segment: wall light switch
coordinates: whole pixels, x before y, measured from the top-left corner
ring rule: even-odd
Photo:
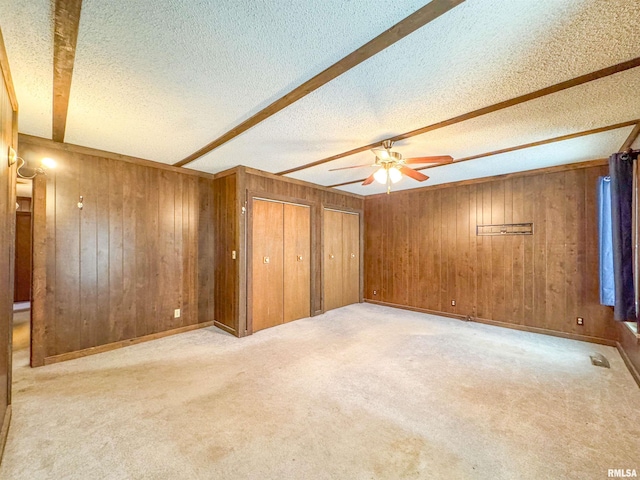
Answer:
[[[180,309],[175,309],[174,312],[174,318],[179,318],[181,316],[181,312]]]
[[[232,252],[232,259],[234,259],[234,261],[237,257],[236,251],[234,249]]]
[[[270,258],[267,256],[266,255],[263,259],[263,263],[265,264],[269,264],[270,262]]]

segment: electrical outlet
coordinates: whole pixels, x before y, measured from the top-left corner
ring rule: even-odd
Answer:
[[[181,312],[180,309],[175,309],[174,312],[174,318],[179,318],[181,316]]]
[[[373,290],[373,295],[376,296],[377,294],[377,290]]]
[[[584,318],[582,317],[577,317],[577,325],[581,325],[580,326],[584,325]]]
[[[456,301],[454,300],[451,301],[451,306],[456,306]]]

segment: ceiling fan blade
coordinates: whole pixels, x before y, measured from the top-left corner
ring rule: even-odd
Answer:
[[[453,158],[450,156],[429,156],[425,157],[415,157],[403,159],[405,164],[417,164],[432,163],[445,164],[449,164],[453,162]]]
[[[381,160],[386,160],[390,158],[390,156],[387,150],[385,149],[371,149],[371,152],[373,152],[375,156]]]
[[[401,171],[400,172],[409,177],[420,182],[427,180],[429,177],[417,171],[405,166],[400,166],[397,168]]]
[[[335,171],[349,169],[365,167],[372,167],[372,164],[368,163],[370,164],[363,165],[359,165],[344,167],[329,169],[329,171]]]
[[[372,174],[361,184],[364,186],[368,185],[372,183],[373,183],[374,179],[374,174]]]

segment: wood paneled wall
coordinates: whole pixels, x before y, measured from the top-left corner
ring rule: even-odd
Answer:
[[[179,331],[213,321],[213,266],[214,258],[213,217],[213,180],[171,170],[60,149],[52,149],[23,142],[20,146],[21,157],[37,159],[45,155],[56,159],[59,167],[45,177],[39,176],[34,186],[34,285],[32,319],[32,366],[72,357],[71,353],[175,330]],[[181,317],[174,318],[174,309],[181,309]],[[82,195],[83,208],[77,206]]]
[[[217,326],[237,336],[242,336],[238,326],[239,308],[239,249],[239,215],[237,205],[238,197],[237,190],[238,175],[234,172],[214,179],[214,226],[213,231],[216,237],[215,248],[215,298],[220,300],[215,303],[215,320]],[[232,256],[232,252],[236,250],[236,260]]]
[[[367,299],[421,309],[588,337],[615,340],[617,336],[611,308],[599,305],[596,199],[596,179],[608,173],[605,165],[510,177],[492,181],[439,188],[428,188],[369,197],[365,200],[365,295]],[[476,236],[476,224],[534,222],[534,234],[530,236]],[[576,316],[585,317],[584,327],[576,324]]]
[[[322,313],[322,210],[323,206],[350,211],[364,212],[364,197],[334,190],[244,167],[238,167],[215,176],[215,192],[216,272],[216,298],[223,298],[224,302],[216,302],[216,325],[238,336],[242,336],[252,333],[247,330],[247,259],[252,253],[248,251],[247,226],[248,211],[242,212],[243,207],[248,209],[248,197],[254,196],[295,203],[310,205],[312,226],[311,237],[312,247],[311,270],[311,297],[312,315]],[[236,250],[235,261],[231,253]]]
[[[9,146],[17,147],[17,104],[16,100],[1,32],[0,33],[0,460],[3,452],[9,426],[11,411],[11,376],[13,301],[16,192],[16,164],[8,166],[8,150]]]

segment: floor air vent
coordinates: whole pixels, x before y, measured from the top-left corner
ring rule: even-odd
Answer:
[[[598,353],[590,355],[590,357],[592,365],[606,368],[610,368],[610,364],[606,357],[599,353]]]

